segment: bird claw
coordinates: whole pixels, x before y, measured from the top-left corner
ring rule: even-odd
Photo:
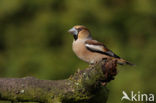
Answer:
[[[94,65],[95,64],[91,63],[89,64],[89,68],[92,68]]]

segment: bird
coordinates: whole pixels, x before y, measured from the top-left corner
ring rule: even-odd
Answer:
[[[110,59],[111,58],[116,60],[118,64],[123,65],[127,64],[129,65],[133,65],[133,64],[126,60],[121,58],[117,55],[114,53],[109,49],[102,43],[98,41],[93,39],[90,32],[88,28],[82,25],[76,25],[74,26],[70,29],[67,31],[71,34],[72,34],[74,39],[72,44],[72,48],[77,57],[78,57],[82,60],[90,64],[94,64],[98,63],[103,60],[108,59]]]

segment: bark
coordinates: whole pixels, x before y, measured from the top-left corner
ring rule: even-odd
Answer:
[[[31,102],[52,103],[91,103],[97,101],[97,99],[99,91],[103,91],[102,95],[103,97],[103,103],[106,103],[108,96],[108,90],[106,87],[106,83],[107,83],[111,80],[113,80],[115,75],[117,74],[116,65],[116,61],[114,60],[105,60],[95,65],[89,66],[87,69],[83,70],[78,70],[75,74],[64,80],[40,80],[33,77],[15,78],[0,78],[0,100],[6,100],[18,102],[24,102],[26,101]]]

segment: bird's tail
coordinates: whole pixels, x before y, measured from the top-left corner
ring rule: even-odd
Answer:
[[[131,65],[132,66],[136,64],[133,64],[128,61],[121,58],[119,59],[117,59],[117,63],[121,65]]]

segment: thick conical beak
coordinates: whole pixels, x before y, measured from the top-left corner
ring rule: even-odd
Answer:
[[[78,33],[78,32],[74,27],[70,29],[69,28],[68,32],[74,35],[77,35]]]

